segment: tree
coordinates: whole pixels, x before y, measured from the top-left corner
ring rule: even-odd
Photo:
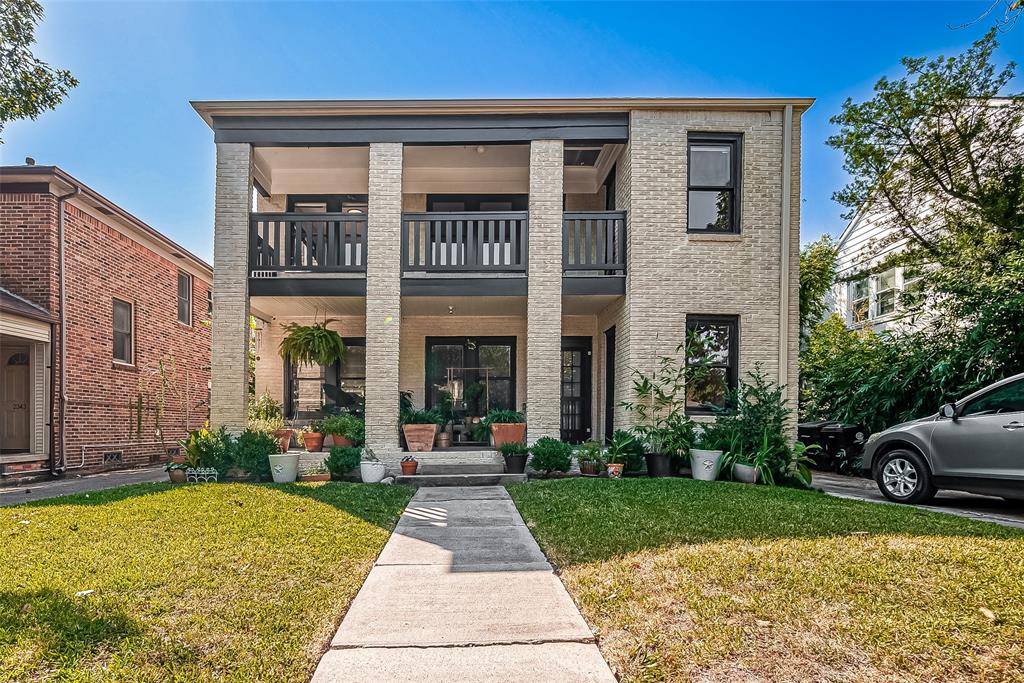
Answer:
[[[31,49],[35,41],[35,29],[43,14],[43,8],[37,0],[5,0],[0,6],[0,135],[9,121],[27,118],[35,120],[40,114],[59,105],[71,89],[77,86],[78,82],[69,71],[51,67],[34,56]]]
[[[808,245],[800,252],[800,328],[802,337],[809,331],[809,327],[822,319],[827,311],[826,295],[834,283],[836,274],[836,259],[839,251],[829,235],[825,235],[818,240]]]

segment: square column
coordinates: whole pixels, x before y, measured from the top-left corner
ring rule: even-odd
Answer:
[[[368,223],[367,227],[366,366],[365,422],[367,446],[380,454],[398,449],[399,357],[401,306],[401,228],[403,145],[399,143],[370,143],[369,159]]]
[[[558,438],[560,433],[561,351],[562,220],[564,159],[562,140],[536,140],[531,142],[529,180],[527,343],[527,440],[531,444],[543,435]]]
[[[213,428],[225,427],[232,433],[239,433],[246,429],[249,373],[248,351],[249,343],[248,250],[249,217],[252,193],[252,157],[250,144],[245,143],[217,143],[216,148],[216,175],[213,308],[211,335],[211,392],[210,423]]]

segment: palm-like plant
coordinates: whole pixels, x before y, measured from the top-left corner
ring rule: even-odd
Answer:
[[[326,319],[322,322],[304,326],[294,322],[285,325],[286,334],[279,346],[279,354],[285,358],[289,358],[294,362],[302,364],[317,364],[321,366],[329,366],[339,361],[344,357],[345,347],[342,337],[336,332],[327,328],[335,319]]]

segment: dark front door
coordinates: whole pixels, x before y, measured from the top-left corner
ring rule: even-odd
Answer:
[[[605,331],[605,346],[606,350],[605,369],[605,413],[604,428],[606,441],[610,441],[614,431],[614,414],[615,398],[614,394],[615,382],[615,338],[616,330],[614,326]]]
[[[562,337],[561,417],[561,440],[571,443],[580,443],[591,439],[591,337]]]

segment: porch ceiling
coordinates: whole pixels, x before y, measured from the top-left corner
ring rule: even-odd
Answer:
[[[494,296],[444,297],[414,296],[402,298],[402,316],[449,316],[449,306],[452,306],[452,316],[526,316],[526,297]]]
[[[620,295],[581,295],[577,296],[562,296],[562,315],[596,315],[609,305],[615,301],[622,298]]]
[[[314,316],[365,316],[365,297],[289,296],[284,297],[254,296],[249,298],[253,315],[262,318],[284,318]]]

